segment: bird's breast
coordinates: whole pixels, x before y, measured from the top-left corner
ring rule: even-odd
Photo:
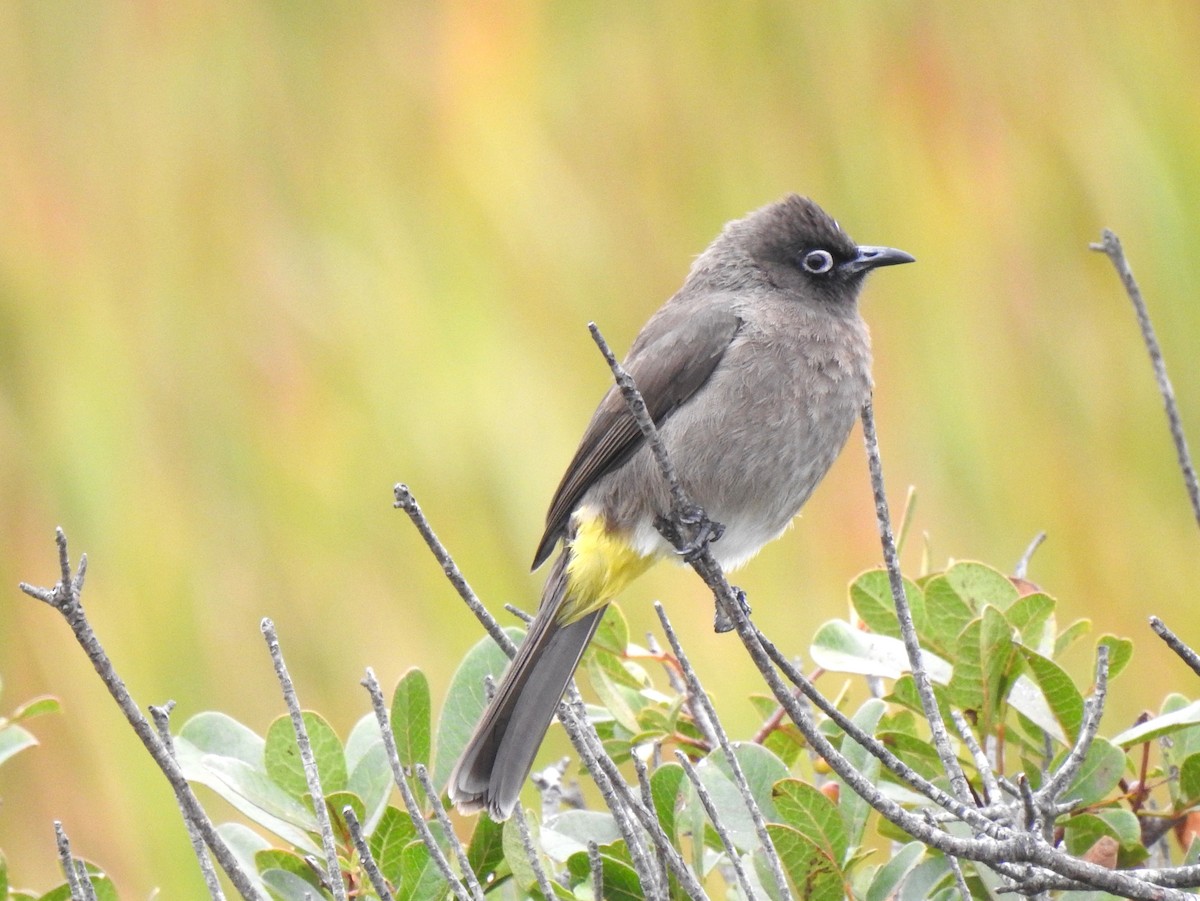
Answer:
[[[784,531],[836,459],[870,390],[870,347],[865,325],[855,317],[844,320],[805,322],[789,329],[751,324],[739,334],[706,384],[660,426],[660,433],[688,496],[725,527],[724,535],[710,547],[724,569],[736,568]],[[662,554],[670,551],[653,526],[653,518],[669,508],[669,493],[647,447],[640,448],[627,463],[601,481],[593,490],[611,523],[629,531],[639,552]]]

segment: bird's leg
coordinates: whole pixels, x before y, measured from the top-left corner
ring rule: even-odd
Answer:
[[[714,623],[714,631],[718,633],[725,633],[735,628],[735,623],[718,601],[715,606]],[[745,590],[731,584],[734,599],[747,617],[751,614],[751,608],[746,598]]]

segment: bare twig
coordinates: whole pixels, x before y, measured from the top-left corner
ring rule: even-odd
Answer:
[[[215,868],[207,851],[200,831],[191,818],[182,798],[176,793],[176,798],[200,869],[211,898],[215,901],[224,901],[224,897]],[[150,705],[149,710],[159,737],[169,754],[174,758],[175,751],[169,725],[169,717],[175,705],[174,701],[169,701],[161,707]]]
[[[638,805],[623,780],[616,765],[606,753],[589,719],[572,681],[568,686],[564,703],[560,704],[557,712],[567,734],[612,810],[614,819],[627,843],[636,870],[647,882],[642,885],[653,898],[654,875],[653,868],[637,836],[635,826],[621,803],[622,796],[657,844],[662,847],[681,884],[692,897],[703,897],[703,892],[678,853],[666,840],[652,813],[637,811]],[[447,576],[491,636],[510,658],[515,652],[515,646],[477,597],[449,553],[439,542],[407,486],[396,486],[397,505],[406,511],[425,539]]]
[[[734,782],[750,815],[763,850],[764,856],[773,875],[780,898],[790,901],[791,895],[781,861],[767,830],[764,818],[726,733],[720,724],[709,697],[703,688],[682,647],[661,603],[655,603],[655,609],[666,636],[679,663],[689,688],[689,696],[701,705],[708,717],[730,770]]]
[[[67,882],[70,887],[72,901],[97,901],[95,890],[85,866],[74,858],[70,847],[70,843],[60,820],[53,822],[60,861]]]
[[[523,807],[518,803],[513,812],[518,828],[526,858],[533,871],[540,890],[545,898],[550,899],[555,897],[545,870],[541,863],[534,845],[528,822]]]
[[[1183,641],[1156,616],[1151,616],[1150,625],[1152,629],[1167,645],[1173,651],[1191,668],[1196,675],[1200,676],[1200,655]]]
[[[322,841],[328,883],[336,901],[347,901],[346,889],[339,864],[336,843],[315,758],[293,682],[286,666],[273,622],[268,618],[263,618],[260,627],[265,639],[291,720],[308,789],[311,796],[314,813]]]
[[[1027,574],[1029,565],[1033,555],[1040,546],[1045,540],[1047,536],[1045,531],[1039,531],[1034,537],[1026,548],[1016,565],[1013,574],[1015,578],[1024,580]]]
[[[246,899],[265,900],[203,809],[174,758],[163,744],[131,696],[89,623],[82,606],[81,597],[87,566],[86,555],[81,555],[78,571],[72,576],[65,533],[59,527],[56,532],[61,578],[53,589],[40,588],[22,582],[19,587],[27,594],[52,606],[66,619],[78,642],[136,734],[167,779],[189,818],[197,827],[217,861],[241,896]]]
[[[429,800],[435,816],[447,836],[455,835],[453,825],[439,799],[439,793],[424,765],[417,763],[413,768],[425,794]],[[467,854],[460,841],[451,841],[451,847],[454,852],[464,879],[473,898],[477,901],[483,901],[483,890],[469,862]]]
[[[347,825],[351,839],[359,856],[359,860],[378,896],[380,901],[393,901],[393,896],[385,878],[379,868],[371,852],[356,814],[352,806],[348,805],[343,808],[342,813]]]
[[[931,681],[923,661],[922,652],[901,576],[884,486],[882,467],[875,427],[872,402],[869,397],[860,412],[882,548],[902,637],[910,663],[913,679],[932,734],[933,742],[951,785],[953,793],[962,803],[971,803],[971,797],[966,778],[959,764],[935,697]]]
[[[696,794],[725,851],[728,860],[734,871],[739,885],[747,898],[751,901],[756,901],[757,896],[745,870],[741,857],[707,789],[701,780],[697,771],[683,751],[677,750],[674,755],[682,767]]]
[[[514,656],[516,647],[479,599],[444,546],[440,541],[427,520],[408,486],[404,484],[396,484],[394,488],[395,506],[405,512],[416,527],[448,579],[488,633],[510,659]]]
[[[593,899],[604,899],[604,882],[603,867],[598,843],[593,840],[587,843],[587,850],[592,880]]]
[[[951,717],[964,743],[967,747],[975,763],[976,769],[982,781],[985,802],[989,804],[999,802],[1002,796],[1000,787],[986,754],[976,738],[964,715],[958,709],[950,709]]]
[[[1056,803],[1061,793],[1067,789],[1077,774],[1098,731],[1107,694],[1108,658],[1108,646],[1100,645],[1096,648],[1095,685],[1093,695],[1085,701],[1084,715],[1076,741],[1060,767],[1045,783],[1037,794],[1039,805],[1045,812],[1047,803]]]
[[[477,901],[457,876],[430,829],[410,784],[398,755],[389,715],[381,689],[372,669],[367,668],[362,684],[368,691],[395,782],[400,791],[411,820],[432,858],[447,882],[457,901]],[[446,835],[447,840],[453,842],[458,840],[452,831]]]
[[[1159,391],[1162,397],[1177,455],[1178,462],[1197,523],[1200,524],[1200,484],[1190,456],[1172,385],[1168,376],[1164,359],[1141,292],[1126,258],[1119,238],[1113,231],[1106,229],[1102,233],[1101,242],[1090,244],[1090,249],[1107,255],[1122,281],[1134,309],[1153,368]]]

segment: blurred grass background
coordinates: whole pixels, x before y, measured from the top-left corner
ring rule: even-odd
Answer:
[[[55,614],[16,591],[16,581],[55,582],[54,525],[92,561],[85,599],[95,626],[141,705],[177,699],[176,726],[201,709],[222,709],[261,732],[282,709],[257,622],[275,619],[303,700],[346,730],[368,707],[357,681],[368,664],[389,687],[408,666],[424,667],[438,692],[479,631],[390,499],[393,482],[406,480],[491,608],[534,604],[541,578],[526,573],[547,500],[608,377],[583,325],[593,318],[622,349],[724,222],[794,189],[820,200],[859,241],[903,247],[920,263],[874,277],[864,303],[876,341],[877,418],[894,507],[913,483],[921,494],[906,563],[915,569],[927,531],[934,562],[973,557],[1009,568],[1038,529],[1050,533],[1030,572],[1073,615],[1138,640],[1139,652],[1108,714],[1113,732],[1171,689],[1197,694],[1192,678],[1151,641],[1144,618],[1157,612],[1196,644],[1197,537],[1135,320],[1106,260],[1086,249],[1106,225],[1120,232],[1150,302],[1192,440],[1200,442],[1200,6],[1191,2],[1057,4],[427,3],[318,5],[177,0],[168,4],[0,4],[0,536],[0,664],[4,710],[43,691],[62,697],[66,714],[32,724],[43,744],[0,769],[0,840],[18,884],[47,887],[57,879],[51,819],[63,819],[77,852],[105,864],[130,896],[198,897],[201,888],[170,794]],[[845,613],[845,584],[880,556],[859,434],[792,532],[738,576],[764,629],[800,654],[820,621]],[[624,606],[638,632],[652,625],[647,598],[663,597],[700,664],[730,654],[730,639],[711,635],[711,603],[691,575],[664,567],[631,590]],[[718,702],[740,735],[753,727],[751,666],[737,655],[724,658]]]

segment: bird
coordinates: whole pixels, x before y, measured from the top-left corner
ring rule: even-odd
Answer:
[[[876,268],[913,262],[912,255],[890,247],[858,245],[810,198],[792,194],[730,222],[694,261],[681,288],[645,322],[623,363],[640,391],[686,494],[713,523],[708,548],[726,573],[739,567],[787,529],[838,456],[872,387],[870,337],[857,303],[866,276]],[[562,696],[609,603],[655,562],[680,556],[654,525],[672,509],[669,487],[619,389],[613,385],[601,400],[552,498],[533,563],[536,570],[557,552],[529,629],[453,769],[446,789],[451,801],[464,815],[484,810],[497,822],[509,818]]]

